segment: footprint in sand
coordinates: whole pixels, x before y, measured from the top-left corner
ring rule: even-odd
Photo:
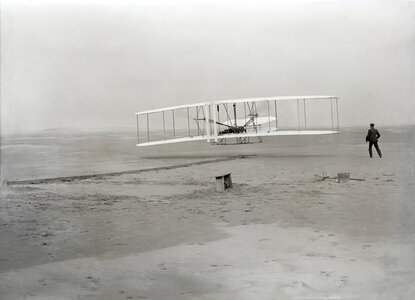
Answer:
[[[87,276],[86,278],[90,281],[94,283],[98,283],[100,281],[99,278],[95,278],[92,276]]]
[[[47,284],[45,280],[46,279],[41,279],[37,281],[43,286],[47,286]]]
[[[306,256],[311,257],[318,256],[322,256],[322,254],[321,253],[311,252],[310,253],[306,253],[305,257]]]
[[[296,294],[300,292],[309,292],[310,290],[314,291],[314,289],[310,286],[304,282],[293,281],[288,287],[287,287],[283,290],[288,294],[292,294],[290,295]]]
[[[320,271],[320,275],[323,276],[327,277],[331,277],[331,274],[335,272],[333,271],[329,272],[325,271]]]

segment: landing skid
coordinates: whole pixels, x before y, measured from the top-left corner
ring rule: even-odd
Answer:
[[[229,143],[226,138],[218,139],[218,142],[214,142],[210,144],[214,145],[230,145],[247,144],[262,143],[262,137],[257,137],[258,140],[255,142],[251,141],[249,137],[239,137],[235,138],[235,143]]]

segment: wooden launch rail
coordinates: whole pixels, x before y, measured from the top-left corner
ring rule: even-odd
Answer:
[[[6,185],[21,185],[38,184],[42,184],[62,182],[71,182],[77,180],[95,179],[99,179],[107,177],[116,176],[127,174],[136,174],[144,172],[148,172],[164,170],[168,170],[187,167],[198,165],[213,163],[232,160],[245,158],[248,157],[256,155],[239,155],[235,156],[229,156],[216,159],[193,162],[185,164],[174,165],[143,169],[133,170],[118,172],[95,174],[73,176],[69,176],[61,177],[38,179],[26,180],[8,181],[4,181]]]

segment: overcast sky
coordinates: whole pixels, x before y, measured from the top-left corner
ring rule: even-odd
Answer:
[[[380,126],[415,123],[415,1],[240,1],[209,1],[89,1],[85,2],[69,1],[59,4],[32,1],[4,2],[1,9],[1,119],[3,132],[26,131],[54,128],[99,128],[135,126],[135,112],[159,107],[221,99],[292,95],[335,95],[340,97],[340,121],[342,126],[363,125],[374,122]]]

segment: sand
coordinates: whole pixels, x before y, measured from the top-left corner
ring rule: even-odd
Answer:
[[[308,139],[289,138],[266,140],[261,144],[238,146],[179,145],[171,149],[160,148],[145,150],[134,158],[134,148],[120,148],[91,157],[97,147],[84,147],[74,143],[72,147],[83,151],[84,157],[69,150],[57,164],[58,155],[47,155],[34,151],[32,157],[40,158],[35,162],[28,160],[22,165],[2,167],[9,175],[7,179],[18,180],[59,176],[77,175],[128,170],[216,159],[230,155],[257,154],[250,157],[170,169],[62,182],[3,186],[1,193],[0,228],[0,299],[413,299],[415,292],[415,207],[413,199],[415,188],[415,163],[413,127],[383,129],[381,148],[385,157],[369,159],[361,132],[366,129],[346,131],[339,135]],[[232,172],[234,187],[223,192],[215,192],[214,176]],[[8,161],[28,156],[25,151],[12,153],[7,150],[25,147],[10,138],[3,152]],[[322,180],[323,173],[334,178],[338,172],[349,172],[354,180],[340,184],[334,179]],[[115,163],[113,158],[118,149],[124,149]],[[24,173],[25,166],[37,172]],[[84,160],[91,163],[73,165]]]

